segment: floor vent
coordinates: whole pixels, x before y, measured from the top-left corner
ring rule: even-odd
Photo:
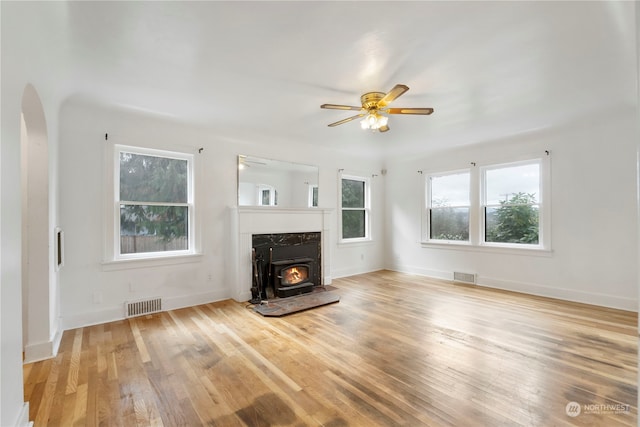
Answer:
[[[155,298],[151,299],[142,300],[134,301],[130,301],[125,303],[125,317],[133,317],[147,314],[156,313],[162,311],[162,302],[161,298]]]
[[[476,274],[459,272],[454,272],[453,279],[454,281],[458,282],[462,282],[472,284],[476,284]]]

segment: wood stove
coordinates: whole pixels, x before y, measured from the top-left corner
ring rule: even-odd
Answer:
[[[281,297],[287,297],[299,294],[312,292],[314,284],[311,280],[311,264],[314,260],[310,258],[295,258],[288,260],[276,261],[272,262],[274,291],[276,296]]]
[[[306,232],[304,233],[260,234],[252,236],[253,248],[256,254],[256,266],[258,280],[260,284],[260,298],[267,299],[274,297],[284,298],[313,291],[314,286],[319,286],[322,282],[320,270],[321,262],[321,232]]]

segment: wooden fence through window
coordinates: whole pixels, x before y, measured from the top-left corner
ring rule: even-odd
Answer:
[[[121,236],[121,254],[133,253],[156,252],[183,250],[188,250],[188,238],[185,236],[175,238],[169,241],[164,241],[161,237],[155,236]]]

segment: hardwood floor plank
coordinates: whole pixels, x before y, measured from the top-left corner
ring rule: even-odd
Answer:
[[[80,362],[82,341],[83,329],[77,329],[75,332],[71,358],[70,363],[70,367],[68,371],[66,394],[71,394],[76,392],[77,388],[78,374],[80,367]]]
[[[88,384],[84,383],[78,386],[77,389],[74,410],[72,425],[84,426],[87,425],[86,419],[87,415],[87,402]]]
[[[129,322],[134,339],[136,345],[138,349],[138,352],[143,363],[148,362],[151,360],[148,353],[147,348],[141,335],[135,318],[130,318]]]
[[[24,366],[25,397],[30,403],[30,417],[37,426],[259,426],[509,426],[635,426],[637,422],[637,314],[628,312],[472,286],[386,271],[372,273],[334,280],[333,286],[342,299],[338,303],[280,318],[266,318],[254,313],[246,303],[224,301],[68,331],[64,333],[57,358]],[[565,407],[577,401],[582,412],[570,418]]]

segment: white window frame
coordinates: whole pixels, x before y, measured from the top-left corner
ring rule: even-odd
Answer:
[[[144,260],[163,259],[187,256],[197,254],[198,245],[196,240],[197,232],[194,183],[195,171],[195,159],[193,154],[181,152],[156,149],[128,145],[114,144],[112,156],[112,170],[111,201],[112,205],[111,212],[111,227],[110,227],[112,239],[108,249],[111,261],[123,261]],[[187,250],[182,250],[125,254],[120,254],[120,184],[119,180],[120,174],[120,152],[183,160],[187,160],[187,203],[178,205],[187,205],[188,213],[188,228],[187,232],[188,246]]]
[[[450,171],[439,173],[429,173],[426,177],[425,207],[426,211],[424,215],[424,230],[425,230],[423,238],[425,242],[433,242],[464,245],[469,245],[472,240],[472,228],[473,208],[471,200],[472,187],[471,182],[472,178],[470,169],[460,169],[458,170]],[[469,205],[459,205],[451,206],[452,208],[469,207],[469,240],[455,240],[433,239],[431,237],[431,217],[430,213],[433,208],[431,204],[432,200],[432,187],[431,185],[433,178],[443,177],[453,175],[463,174],[464,172],[469,174]]]
[[[314,205],[314,192],[318,193],[318,185],[316,184],[308,184],[308,206],[309,208],[313,208],[318,207],[318,204]],[[319,199],[317,202],[319,203]]]
[[[354,174],[341,173],[339,174],[338,185],[338,206],[340,207],[340,211],[338,217],[339,243],[342,244],[368,242],[372,240],[371,231],[371,178],[365,176]],[[343,236],[342,214],[343,210],[364,210],[365,216],[365,237],[345,238]],[[342,180],[350,180],[359,181],[364,183],[364,208],[343,208],[342,203]]]
[[[542,155],[534,154],[515,156],[510,159],[501,159],[497,161],[481,163],[471,162],[473,167],[469,169],[470,173],[470,208],[469,241],[453,241],[429,239],[429,228],[430,190],[429,177],[434,176],[442,176],[462,172],[463,168],[452,168],[448,170],[424,173],[422,181],[423,185],[422,223],[421,244],[425,247],[441,247],[458,248],[464,250],[472,250],[523,253],[552,253],[551,234],[551,153],[546,149]],[[484,218],[485,194],[485,171],[535,163],[539,164],[540,170],[540,193],[537,205],[539,206],[539,225],[538,244],[528,244],[489,242],[484,242],[485,230]]]
[[[277,206],[277,195],[276,190],[273,186],[264,184],[260,184],[256,186],[257,190],[257,206]],[[269,204],[263,204],[263,193],[268,191],[269,200]]]

